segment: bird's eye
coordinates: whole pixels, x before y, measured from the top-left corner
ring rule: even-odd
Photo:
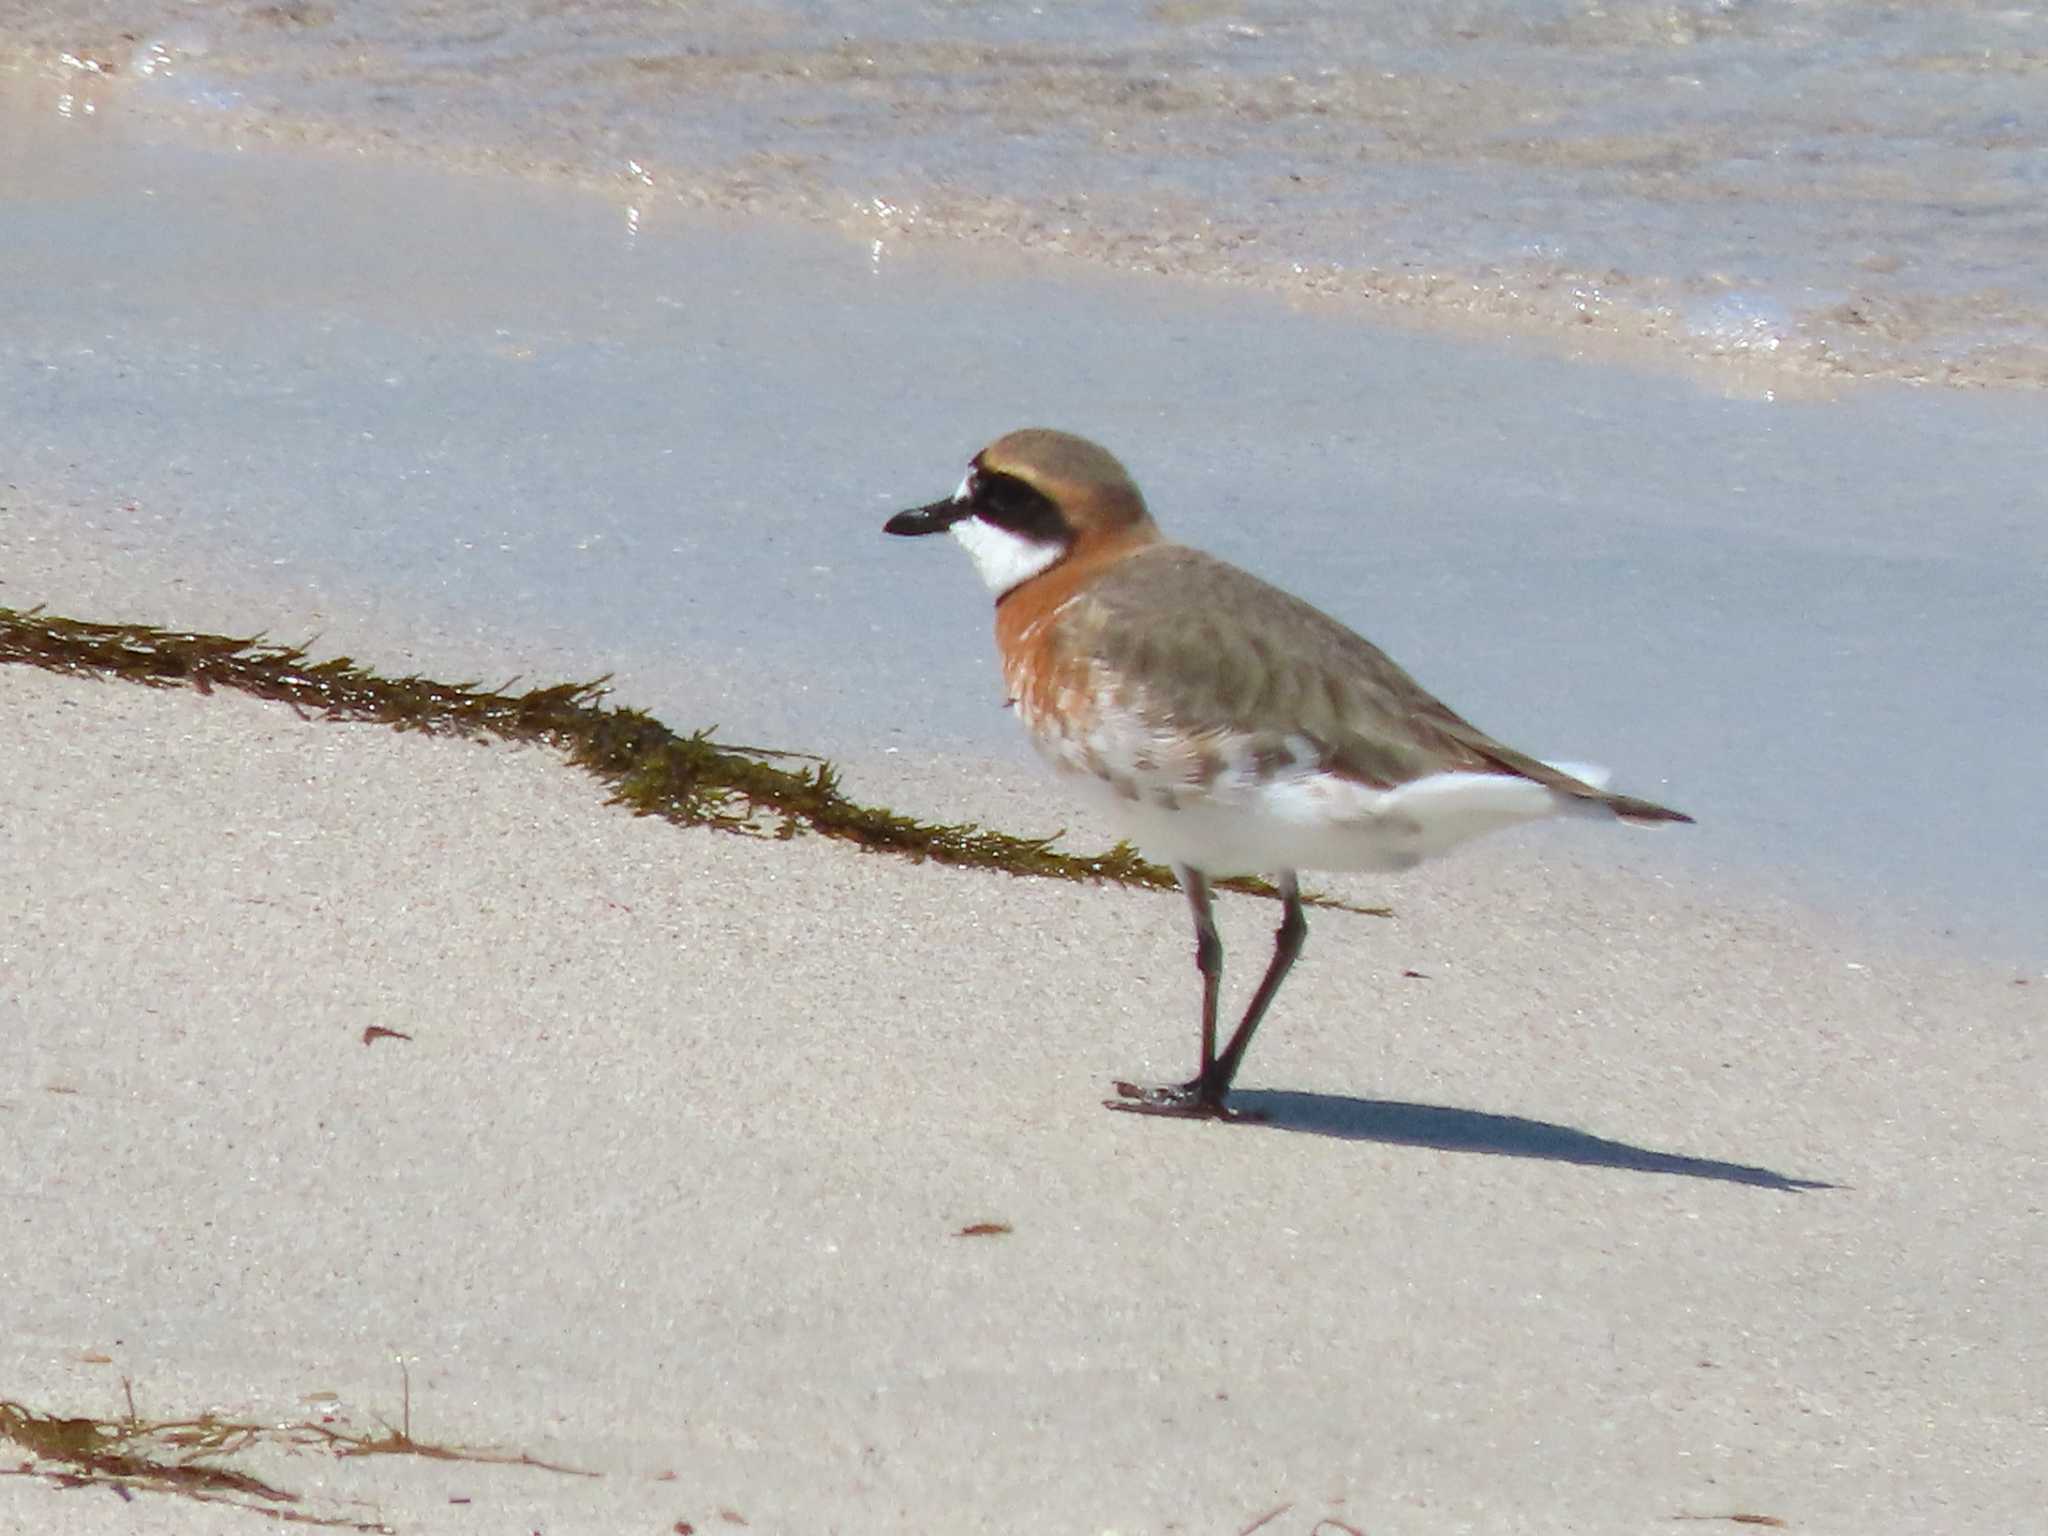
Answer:
[[[1052,500],[1020,478],[982,468],[975,473],[972,483],[972,501],[978,515],[988,522],[1020,533],[1045,534],[1056,532],[1060,523],[1060,515]]]

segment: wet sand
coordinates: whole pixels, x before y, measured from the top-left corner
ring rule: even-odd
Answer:
[[[950,551],[880,537],[888,513],[947,492],[976,447],[1027,422],[1084,430],[1129,462],[1168,533],[1240,562],[1355,625],[1481,726],[1542,756],[1605,764],[1622,787],[1685,806],[1702,824],[1682,839],[1616,845],[1629,867],[1817,900],[1892,939],[2038,967],[2048,926],[2048,839],[2023,762],[2048,760],[2048,609],[2038,601],[2048,524],[2033,514],[2048,457],[2031,396],[1865,387],[1828,402],[1726,397],[1701,382],[1586,365],[1129,279],[1081,281],[1071,267],[863,248],[792,225],[671,213],[633,223],[617,199],[526,184],[275,153],[224,155],[156,141],[113,119],[67,125],[21,116],[0,184],[15,229],[0,347],[0,414],[15,424],[12,516],[59,520],[74,505],[139,555],[318,590],[333,645],[361,647],[364,615],[466,638],[445,676],[615,677],[623,701],[681,722],[845,757],[934,750],[1028,763],[989,662],[986,595]]]

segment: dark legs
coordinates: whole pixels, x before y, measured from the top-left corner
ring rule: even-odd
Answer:
[[[1201,1012],[1200,1075],[1206,1078],[1211,1072],[1215,1062],[1216,1020],[1222,970],[1222,946],[1213,920],[1211,887],[1206,876],[1199,871],[1182,865],[1174,865],[1174,872],[1189,902],[1196,933],[1196,966],[1204,984]]]
[[[1294,871],[1282,872],[1278,881],[1284,908],[1271,959],[1244,1016],[1219,1057],[1215,1048],[1217,1006],[1222,967],[1221,945],[1214,925],[1209,881],[1201,872],[1180,865],[1174,871],[1187,895],[1196,928],[1196,964],[1203,981],[1200,1072],[1190,1083],[1172,1087],[1147,1087],[1119,1081],[1114,1085],[1121,1098],[1107,1102],[1109,1107],[1130,1112],[1217,1118],[1235,1118],[1225,1105],[1226,1096],[1252,1038],[1302,948],[1307,930]]]
[[[1212,1071],[1205,1065],[1203,1077],[1213,1076],[1216,1084],[1215,1097],[1219,1106],[1234,1077],[1252,1037],[1303,947],[1308,932],[1294,871],[1284,871],[1278,881],[1283,900],[1283,919],[1275,935],[1275,948],[1266,971],[1238,1027]]]

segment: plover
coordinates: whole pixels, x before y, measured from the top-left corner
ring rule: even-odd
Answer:
[[[1006,691],[1040,752],[1144,852],[1172,867],[1192,910],[1201,993],[1199,1073],[1184,1085],[1155,1087],[1119,1082],[1112,1109],[1228,1119],[1227,1095],[1250,1041],[1299,953],[1306,934],[1297,871],[1402,870],[1484,831],[1552,815],[1584,813],[1642,823],[1691,821],[1682,812],[1606,789],[1597,770],[1545,763],[1492,739],[1430,694],[1379,649],[1318,609],[1229,563],[1164,538],[1127,470],[1100,445],[1060,431],[1012,431],[978,452],[951,497],[892,516],[884,531],[909,536],[951,532],[995,594],[995,627]],[[1284,911],[1269,964],[1234,1034],[1216,1049],[1222,950],[1212,914],[1212,878],[1257,872],[1275,877]]]

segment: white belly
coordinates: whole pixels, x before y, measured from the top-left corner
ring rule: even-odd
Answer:
[[[1261,782],[1228,775],[1202,793],[1141,784],[1120,786],[1054,758],[1063,778],[1149,857],[1219,876],[1292,870],[1393,871],[1405,869],[1489,830],[1578,810],[1581,806],[1528,779],[1466,772],[1438,774],[1392,790],[1378,790],[1319,771],[1306,769]]]

